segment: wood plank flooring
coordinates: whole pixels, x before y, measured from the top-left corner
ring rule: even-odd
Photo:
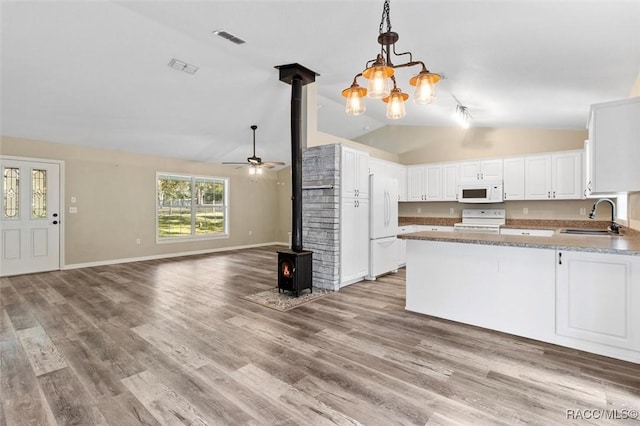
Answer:
[[[567,410],[615,410],[614,415],[640,409],[640,366],[603,357],[404,311],[404,270],[372,282],[361,282],[283,314],[240,298],[276,286],[276,246],[221,253],[12,277],[0,279],[0,350],[1,396],[0,425],[303,425],[592,424],[640,424],[636,419],[567,419]]]

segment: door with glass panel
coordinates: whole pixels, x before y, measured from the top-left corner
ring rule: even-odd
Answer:
[[[2,196],[0,200],[0,275],[4,276],[60,269],[60,175],[59,164],[46,162],[0,159],[2,178]]]

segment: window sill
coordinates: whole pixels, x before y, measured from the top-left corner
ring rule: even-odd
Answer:
[[[157,237],[156,239],[156,243],[159,244],[185,243],[190,243],[202,241],[212,240],[225,239],[229,238],[229,234],[219,234],[215,235],[195,236],[185,237],[163,238],[161,239]]]

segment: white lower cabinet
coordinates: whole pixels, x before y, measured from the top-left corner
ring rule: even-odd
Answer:
[[[369,200],[364,198],[346,198],[342,200],[341,211],[341,238],[340,263],[341,267],[340,276],[340,287],[362,280],[369,272]]]
[[[583,252],[557,251],[556,280],[556,331],[558,335],[577,339],[581,341],[630,350],[640,350],[640,257]]]
[[[582,350],[640,364],[640,256],[505,246],[500,246],[421,240],[407,240],[406,309],[412,311]]]
[[[531,338],[543,340],[554,333],[554,268],[555,250],[417,240],[407,240],[406,303],[407,310]]]

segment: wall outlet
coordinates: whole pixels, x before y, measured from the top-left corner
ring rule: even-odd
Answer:
[[[77,207],[69,207],[69,213],[75,214],[76,212],[77,214]]]
[[[141,239],[139,238],[136,239],[136,244],[139,245],[141,244]]]
[[[449,210],[449,214],[452,215],[454,215],[454,208],[450,208]]]
[[[580,208],[580,214],[581,216],[585,216],[586,214],[586,208]]]
[[[529,211],[528,212],[528,208],[524,207],[523,209],[523,213],[524,215],[528,215]]]
[[[251,237],[252,234],[252,230],[249,230],[248,233]]]
[[[417,207],[417,213],[421,213],[421,207]]]
[[[70,200],[72,204],[73,203],[76,203],[76,198],[75,196],[71,196]]]

